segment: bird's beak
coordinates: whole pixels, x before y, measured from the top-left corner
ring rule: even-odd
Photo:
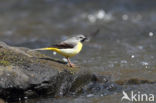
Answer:
[[[85,38],[80,41],[83,42],[88,38],[86,36]]]

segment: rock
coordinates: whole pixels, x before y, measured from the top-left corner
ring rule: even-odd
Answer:
[[[56,60],[50,58],[36,51],[33,51],[27,48],[9,46],[3,42],[0,42],[0,97],[6,100],[18,100],[20,97],[21,99],[28,98],[32,98],[43,95],[60,96],[68,95],[73,94],[78,94],[84,92],[84,89],[88,90],[86,91],[91,91],[91,89],[88,89],[89,86],[92,87],[96,81],[101,80],[96,76],[92,74],[77,67],[78,71],[74,71],[76,68],[71,68],[67,66],[66,66],[64,62],[60,62]],[[108,81],[103,81],[101,82],[104,83]],[[107,79],[100,79],[102,80],[106,80]],[[99,77],[102,78],[106,78],[104,77]]]
[[[99,73],[102,75],[106,75],[104,76],[110,75],[111,77],[111,81],[116,83],[120,85],[131,85],[146,84],[144,83],[148,84],[152,84],[156,83],[156,73],[155,69],[145,69],[141,68],[143,69],[137,68],[139,69],[127,68],[116,68],[118,69],[111,68],[113,69],[108,69],[104,72]]]

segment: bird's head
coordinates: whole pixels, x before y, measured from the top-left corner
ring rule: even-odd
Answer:
[[[87,39],[87,37],[81,34],[80,34],[75,37],[78,41],[83,42]]]

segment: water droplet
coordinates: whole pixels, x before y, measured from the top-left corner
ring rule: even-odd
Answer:
[[[155,34],[153,32],[149,32],[149,36],[151,37]]]
[[[103,10],[99,10],[96,16],[97,16],[98,19],[103,19],[105,15],[105,11]]]
[[[88,15],[88,20],[92,23],[96,22],[96,17],[93,15]]]
[[[135,58],[135,55],[131,55],[131,58]]]
[[[10,76],[9,72],[8,74],[7,72],[7,76]]]
[[[122,17],[123,20],[128,20],[128,15],[126,14],[125,13]]]
[[[127,61],[125,60],[121,60],[121,63],[125,63],[126,65]]]
[[[149,65],[149,63],[144,61],[140,63],[145,66]]]
[[[60,95],[63,95],[63,92],[60,92]]]
[[[28,97],[24,97],[24,99],[28,99]]]
[[[143,46],[138,46],[138,48],[142,50],[143,48]]]
[[[88,94],[87,97],[93,97],[95,95],[93,94]]]

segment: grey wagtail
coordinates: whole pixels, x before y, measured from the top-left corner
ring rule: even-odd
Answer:
[[[87,39],[84,35],[80,34],[81,35],[78,35],[74,37],[72,37],[58,44],[54,45],[51,47],[44,48],[34,49],[35,50],[51,50],[56,52],[60,54],[66,58],[68,62],[68,64],[70,67],[74,67],[74,64],[72,64],[69,58],[76,55],[77,54],[81,51],[83,46],[82,42],[83,42]]]

